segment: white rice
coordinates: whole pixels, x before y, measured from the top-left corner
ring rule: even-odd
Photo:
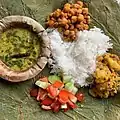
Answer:
[[[58,70],[62,70],[65,74],[70,75],[74,78],[72,79],[81,86],[86,86],[89,84],[86,80],[89,76],[91,74],[95,71],[96,65],[96,59],[97,55],[101,55],[105,53],[109,49],[107,48],[112,48],[112,44],[108,41],[110,41],[110,38],[103,33],[100,29],[95,27],[96,28],[91,29],[88,31],[86,30],[82,32],[82,31],[78,33],[78,37],[77,41],[72,43],[64,42],[62,40],[57,30],[56,30],[51,33],[49,33],[49,36],[51,40],[51,48],[53,57],[55,61],[55,64],[53,64],[53,67],[51,72],[58,72]],[[52,64],[52,63],[53,62],[49,63]]]

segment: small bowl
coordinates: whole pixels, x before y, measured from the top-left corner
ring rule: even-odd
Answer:
[[[42,71],[46,64],[51,52],[50,49],[50,41],[48,35],[47,37],[47,33],[43,27],[37,22],[31,18],[24,16],[20,16],[16,15],[18,16],[8,16],[4,18],[1,20],[0,21],[0,35],[5,31],[11,28],[15,28],[15,27],[19,28],[20,27],[31,30],[33,32],[38,35],[38,37],[40,40],[40,42],[42,38],[42,49],[41,47],[42,52],[39,56],[37,60],[37,63],[28,69],[24,71],[14,71],[9,68],[1,59],[0,62],[0,77],[6,80],[13,82],[19,82],[23,81],[28,80],[35,77],[37,75]]]

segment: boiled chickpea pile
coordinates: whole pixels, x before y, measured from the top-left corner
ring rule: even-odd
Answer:
[[[78,0],[76,4],[74,4],[66,3],[61,11],[61,9],[58,9],[52,13],[50,15],[47,20],[47,24],[46,22],[47,27],[54,28],[58,28],[58,31],[62,33],[64,38],[64,39],[70,41],[70,40],[74,40],[76,39],[76,35],[78,31],[83,30],[88,30],[89,28],[90,16],[88,14],[88,8],[85,8],[83,2],[79,1]]]
[[[100,56],[97,58],[97,62],[96,71],[94,73],[93,78],[94,76],[94,82],[91,89],[89,90],[91,91],[89,91],[92,96],[97,97],[104,98],[108,98],[110,96],[114,96],[118,91],[120,87],[120,77],[118,73],[116,72],[120,71],[120,58],[116,55],[108,53],[102,56]]]

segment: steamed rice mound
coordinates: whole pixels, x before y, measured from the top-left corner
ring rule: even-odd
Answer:
[[[63,41],[60,36],[60,35],[57,30],[56,30],[51,33],[49,33],[49,36],[51,40],[51,43],[52,55],[54,59],[54,64],[50,59],[50,64],[52,64],[52,71],[50,72],[60,72],[57,70],[61,70],[65,73],[63,74],[71,75],[73,78],[74,82],[78,83],[81,86],[86,86],[90,83],[86,81],[86,77],[87,78],[95,71],[96,67],[96,57],[105,53],[107,52],[109,48],[112,48],[112,44],[110,42],[110,38],[103,33],[100,29],[95,27],[95,28],[89,30],[80,31],[78,34],[78,36],[76,42],[71,43],[63,42]]]

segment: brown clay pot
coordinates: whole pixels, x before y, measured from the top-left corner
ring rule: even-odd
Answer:
[[[38,35],[38,37],[42,37],[40,39],[42,38],[42,53],[40,54],[36,64],[30,68],[25,71],[14,71],[9,68],[6,64],[1,61],[3,60],[0,60],[0,77],[2,77],[2,78],[12,82],[18,82],[27,80],[33,78],[41,72],[45,66],[50,55],[50,41],[47,35],[47,33],[43,27],[37,22],[31,18],[24,16],[10,16],[6,17],[1,20],[0,21],[0,34],[6,30],[12,27],[12,28],[17,26],[20,27],[18,26],[28,29],[30,29]]]

